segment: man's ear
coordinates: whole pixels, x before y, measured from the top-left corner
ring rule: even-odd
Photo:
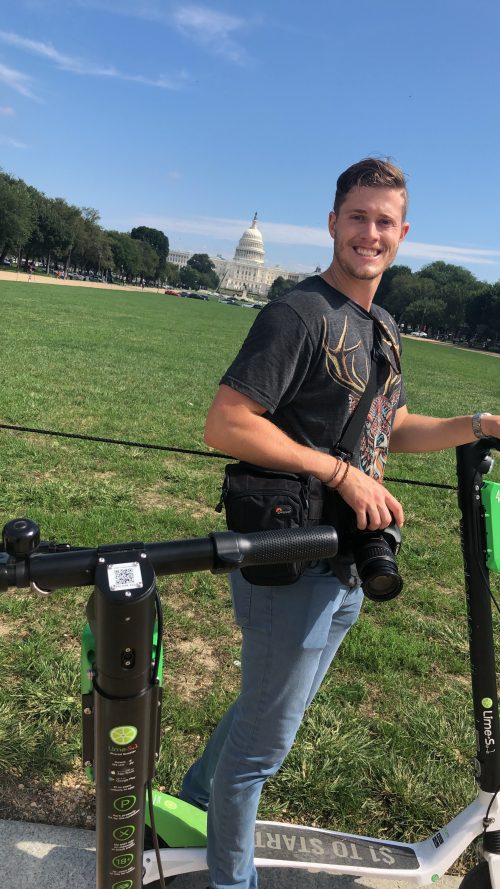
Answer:
[[[407,234],[410,228],[410,224],[406,222],[402,225],[400,239],[400,242],[403,241]]]
[[[330,235],[334,240],[335,234],[336,214],[334,211],[330,211],[328,219],[328,228]]]

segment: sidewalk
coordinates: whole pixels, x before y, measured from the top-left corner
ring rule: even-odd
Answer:
[[[14,821],[0,821],[0,856],[2,863],[2,889],[95,889],[95,835],[93,831]],[[335,876],[323,873],[309,873],[303,870],[264,868],[259,873],[260,889],[409,889],[410,884],[403,881],[377,880],[365,877]],[[207,889],[207,875],[204,871],[175,877],[175,889]],[[458,889],[461,877],[446,876],[436,884],[443,889]]]

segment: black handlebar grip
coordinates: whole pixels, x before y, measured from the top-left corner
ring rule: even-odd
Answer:
[[[260,565],[301,561],[313,561],[336,556],[338,548],[338,538],[335,529],[330,526],[315,526],[308,528],[270,530],[243,534],[228,532],[210,534],[214,543],[216,555],[214,570],[220,572],[252,565]]]

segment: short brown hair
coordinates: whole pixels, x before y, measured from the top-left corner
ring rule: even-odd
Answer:
[[[408,205],[408,195],[405,176],[402,170],[387,160],[372,158],[366,158],[349,167],[338,177],[333,209],[337,215],[350,190],[356,187],[383,187],[397,189],[403,191],[403,220],[405,219]]]

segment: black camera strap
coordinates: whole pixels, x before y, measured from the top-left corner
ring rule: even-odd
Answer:
[[[370,372],[365,389],[355,409],[349,418],[345,426],[341,437],[331,451],[332,454],[347,460],[351,460],[358,442],[360,438],[363,426],[368,416],[372,401],[376,391],[380,352],[378,341],[380,333],[375,318],[374,320],[374,344],[371,357],[372,358]]]

